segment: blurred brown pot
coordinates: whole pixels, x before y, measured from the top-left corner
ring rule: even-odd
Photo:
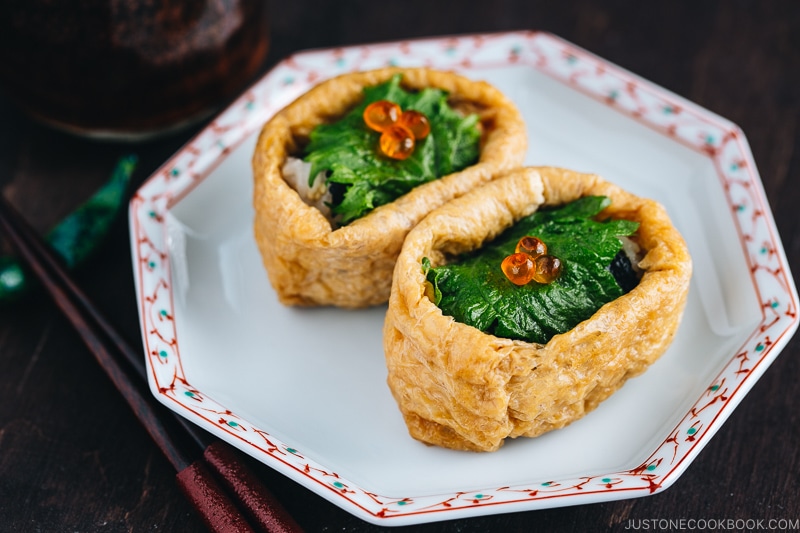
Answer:
[[[206,117],[244,88],[259,71],[266,58],[269,41],[269,24],[266,0],[4,0],[0,5],[0,83],[6,94],[39,119],[56,126],[79,134],[116,139],[135,140],[174,130]]]

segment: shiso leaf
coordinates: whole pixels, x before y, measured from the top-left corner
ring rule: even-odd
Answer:
[[[618,237],[633,235],[639,223],[626,220],[597,220],[597,216],[611,201],[605,196],[584,197],[556,209],[541,210],[521,220],[481,249],[465,255],[448,264],[435,267],[423,261],[427,281],[431,284],[439,306],[444,314],[454,317],[458,321],[499,337],[544,343],[557,334],[566,332],[591,316],[602,306],[627,292],[619,285],[609,268],[623,246]],[[546,243],[549,253],[561,259],[563,271],[554,282],[547,284],[531,282],[523,286],[516,286],[507,279],[500,268],[501,261],[514,251],[517,241],[525,235],[536,236]]]
[[[325,172],[329,186],[341,186],[345,193],[337,195],[331,210],[345,224],[363,216],[376,207],[391,202],[419,185],[460,170],[476,162],[479,154],[480,133],[477,115],[462,116],[447,105],[447,92],[433,87],[413,92],[407,91],[400,86],[402,76],[398,74],[385,83],[364,89],[365,99],[336,123],[319,125],[310,133],[310,141],[306,148],[304,160],[312,164],[310,175],[311,185],[320,172]],[[362,117],[364,108],[371,103],[382,99],[393,101],[404,110],[415,110],[425,114],[431,125],[430,135],[417,142],[414,152],[408,159],[400,161],[384,156],[377,148],[380,134],[366,127]]]

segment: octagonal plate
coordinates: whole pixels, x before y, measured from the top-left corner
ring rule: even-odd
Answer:
[[[683,472],[789,340],[797,326],[797,294],[746,138],[736,125],[552,35],[538,32],[516,32],[397,42],[299,53],[279,63],[146,181],[130,203],[130,223],[136,288],[150,384],[153,394],[169,408],[344,509],[374,524],[398,525],[643,496],[668,488]],[[277,111],[319,81],[341,73],[388,65],[419,66],[456,70],[469,77],[488,80],[514,100],[525,116],[530,140],[526,164],[563,166],[599,174],[632,192],[663,202],[688,244],[696,265],[684,320],[673,345],[659,361],[582,420],[536,439],[517,439],[493,454],[465,453],[424,446],[410,438],[388,388],[380,335],[385,307],[356,311],[281,307],[268,282],[253,239],[250,159],[259,127]]]

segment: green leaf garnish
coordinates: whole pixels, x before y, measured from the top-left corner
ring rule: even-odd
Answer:
[[[478,159],[480,134],[477,115],[462,116],[447,105],[447,93],[441,89],[429,88],[414,92],[405,91],[400,85],[401,75],[396,75],[390,81],[364,90],[365,99],[336,123],[318,125],[310,134],[310,141],[305,151],[304,160],[312,164],[310,175],[310,186],[321,171],[327,172],[329,185],[344,191],[334,195],[332,212],[341,217],[341,223],[346,224],[366,214],[376,207],[391,202],[419,185],[460,170],[474,163]],[[413,154],[407,159],[400,161],[386,157],[377,150],[380,133],[371,130],[364,124],[362,116],[365,107],[371,103],[383,99],[397,103],[404,110],[416,110],[426,115],[431,127],[429,135],[417,143]]]
[[[638,228],[638,222],[623,220],[598,220],[594,218],[611,202],[607,197],[593,196],[579,199],[557,209],[539,211],[519,221],[493,241],[447,265],[432,267],[429,261],[423,260],[423,270],[429,283],[433,285],[434,302],[443,312],[458,321],[499,337],[544,343],[557,334],[564,333],[592,315],[603,305],[621,296],[624,292],[608,267],[623,247],[619,237],[632,235]],[[507,279],[500,268],[501,261],[514,250],[519,239],[526,235],[536,236],[546,243],[549,253],[562,261],[562,274],[550,284],[529,283],[523,286],[516,286]]]

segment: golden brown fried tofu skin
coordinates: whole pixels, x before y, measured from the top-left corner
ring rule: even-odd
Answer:
[[[685,306],[692,269],[691,260],[684,241],[659,203],[635,196],[597,176],[555,168],[524,168],[513,172],[435,210],[409,233],[398,259],[384,329],[384,343],[389,385],[412,436],[424,443],[462,450],[496,451],[508,437],[534,437],[565,426],[585,415],[622,386],[628,378],[638,375],[665,352],[676,334]],[[420,262],[426,256],[435,267],[455,255],[476,249],[522,218],[544,205],[560,205],[587,195],[607,195],[612,202],[602,215],[641,223],[634,239],[643,253],[639,266],[645,272],[636,288],[600,308],[593,316],[543,345],[495,337],[444,315],[426,295],[426,277]]]
[[[514,104],[493,86],[452,73],[423,69],[387,68],[343,75],[321,83],[279,112],[263,127],[252,159],[254,175],[255,238],[271,283],[283,304],[303,306],[329,305],[353,308],[385,303],[388,299],[394,265],[405,236],[426,214],[452,199],[456,198],[491,180],[501,172],[521,165],[528,147],[524,120]],[[336,121],[363,99],[363,89],[385,82],[398,73],[402,73],[402,86],[408,90],[436,87],[448,91],[451,107],[479,114],[482,133],[479,161],[472,166],[420,186],[389,204],[383,205],[345,226],[336,228],[318,209],[307,204],[283,177],[281,169],[289,156],[299,157],[312,129],[318,124]]]

